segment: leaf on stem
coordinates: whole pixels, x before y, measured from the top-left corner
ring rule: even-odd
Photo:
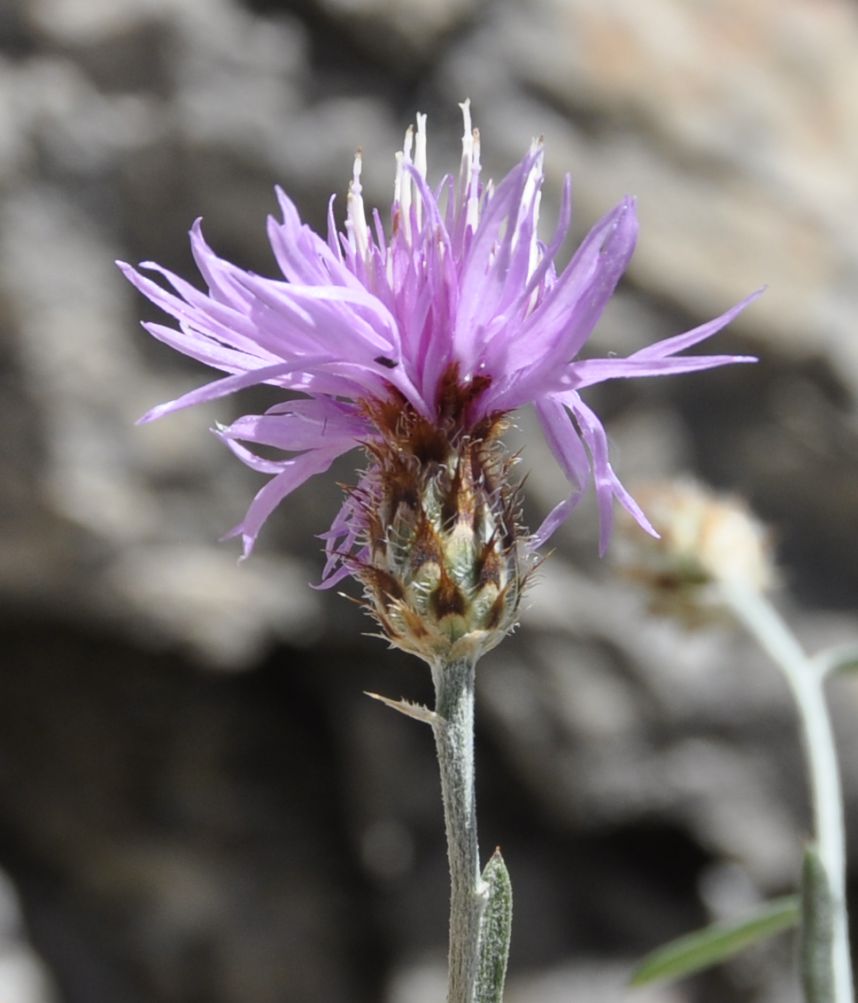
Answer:
[[[435,727],[438,721],[438,714],[422,705],[403,700],[395,700],[372,692],[364,691],[366,695],[407,716]]]
[[[512,890],[510,878],[499,848],[494,853],[483,871],[482,880],[488,886],[486,904],[480,924],[478,970],[475,1003],[502,1003],[511,932],[512,906]]]
[[[825,868],[816,846],[810,844],[805,851],[802,871],[799,961],[801,979],[806,1003],[831,1003],[834,999],[833,941],[834,911],[830,885]]]
[[[727,960],[750,946],[798,924],[799,918],[799,901],[797,896],[787,896],[767,902],[756,913],[730,923],[717,923],[679,938],[657,949],[644,958],[632,974],[630,985],[641,986],[657,981],[670,981],[686,976]]]

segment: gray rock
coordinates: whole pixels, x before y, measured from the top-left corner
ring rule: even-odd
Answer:
[[[362,696],[363,690],[430,701],[427,672],[360,634],[371,627],[351,603],[306,587],[320,575],[320,540],[360,459],[347,456],[328,479],[301,489],[267,526],[254,557],[238,566],[235,543],[218,544],[260,485],[206,430],[251,405],[230,400],[140,428],[133,422],[151,406],[207,379],[207,373],[147,338],[137,320],[155,316],[114,269],[113,259],[153,259],[192,277],[186,230],[199,214],[215,247],[247,268],[273,272],[263,228],[280,182],[313,225],[322,226],[331,192],[340,219],[355,148],[363,147],[366,201],[387,211],[395,150],[415,110],[429,111],[431,175],[458,166],[459,101],[470,95],[488,172],[499,179],[538,133],[546,138],[545,222],[549,230],[565,170],[574,173],[575,237],[627,192],[638,195],[642,238],[627,281],[605,314],[593,350],[624,353],[710,318],[764,282],[768,293],[719,340],[723,350],[759,353],[761,365],[668,381],[605,386],[589,397],[604,416],[623,480],[687,472],[742,491],[774,527],[784,563],[783,605],[811,651],[855,637],[858,343],[856,18],[848,0],[692,4],[570,1],[413,3],[251,0],[16,0],[0,14],[0,609],[0,848],[33,938],[67,1001],[368,1003],[439,998],[446,926],[446,875],[430,733]],[[809,817],[791,705],[778,675],[727,628],[691,636],[647,616],[643,601],[595,554],[596,510],[589,501],[561,532],[531,594],[520,631],[480,666],[478,755],[484,847],[502,843],[517,889],[510,1000],[615,999],[629,965],[660,941],[793,887]],[[787,942],[705,980],[653,992],[653,1001],[791,1000]],[[521,415],[510,441],[528,470],[527,517],[533,526],[568,490],[529,414]],[[831,684],[854,854],[858,809],[854,682]],[[16,932],[14,963],[43,1003],[42,970]],[[27,1000],[24,980],[5,995]]]

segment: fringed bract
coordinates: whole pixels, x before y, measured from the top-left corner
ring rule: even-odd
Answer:
[[[380,437],[366,446],[373,464],[352,495],[362,511],[367,555],[353,570],[365,587],[366,607],[392,644],[429,662],[479,656],[496,645],[515,626],[521,595],[533,562],[520,521],[520,496],[511,475],[514,462],[499,439],[506,425],[503,415],[490,415],[471,426],[467,420],[470,405],[484,388],[477,379],[462,387],[453,370],[443,382],[438,402],[438,419],[431,424],[400,399],[366,403],[366,410]]]

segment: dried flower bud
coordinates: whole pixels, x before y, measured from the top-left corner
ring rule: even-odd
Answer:
[[[625,519],[619,560],[629,577],[644,583],[651,589],[654,610],[678,614],[688,621],[700,621],[712,609],[711,594],[705,586],[738,583],[760,592],[774,584],[775,578],[768,532],[754,517],[743,500],[733,496],[717,494],[690,480],[644,484],[636,495],[659,534],[659,540],[626,531]]]
[[[401,401],[367,406],[381,439],[366,446],[373,462],[351,494],[365,547],[363,559],[354,561],[353,572],[364,584],[365,605],[391,643],[432,663],[463,658],[476,659],[496,645],[515,626],[522,591],[534,561],[528,539],[519,525],[519,493],[510,476],[513,462],[499,439],[505,423],[499,417],[487,417],[466,434],[460,432],[469,394],[450,379],[450,407],[445,421],[429,423]]]

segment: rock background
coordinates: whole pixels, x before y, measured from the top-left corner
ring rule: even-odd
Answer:
[[[388,203],[394,150],[415,110],[429,111],[431,170],[457,163],[458,100],[471,96],[490,175],[500,176],[538,132],[547,142],[547,219],[566,170],[575,176],[576,236],[627,191],[639,195],[642,237],[628,278],[599,329],[601,348],[623,352],[712,316],[765,282],[769,292],[720,339],[720,350],[759,353],[758,367],[600,389],[591,396],[607,420],[622,477],[686,472],[745,494],[776,531],[786,585],[782,602],[811,648],[855,637],[858,584],[858,6],[846,0],[653,0],[644,8],[632,0],[398,0],[6,0],[0,8],[0,821],[0,996],[20,1003],[433,1003],[442,998],[446,882],[430,735],[362,696],[364,689],[428,700],[426,672],[361,633],[367,624],[347,602],[305,587],[319,572],[318,540],[339,502],[333,477],[300,491],[269,525],[253,560],[237,567],[235,547],[215,541],[240,515],[257,482],[206,431],[234,402],[136,429],[135,417],[205,377],[139,331],[148,308],[119,277],[113,259],[154,259],[191,276],[186,230],[198,214],[219,251],[253,269],[271,269],[262,227],[279,181],[313,222],[321,224],[330,192],[344,192],[355,147],[364,148],[368,202]],[[728,629],[693,635],[646,617],[643,601],[596,558],[592,506],[565,528],[518,633],[480,667],[479,761],[483,848],[502,843],[517,891],[509,1003],[796,1000],[788,937],[707,977],[645,993],[623,989],[633,959],[672,935],[793,888],[808,814],[791,708],[778,675]],[[858,795],[855,681],[834,683],[855,861]],[[561,476],[522,417],[533,521],[562,495]]]

